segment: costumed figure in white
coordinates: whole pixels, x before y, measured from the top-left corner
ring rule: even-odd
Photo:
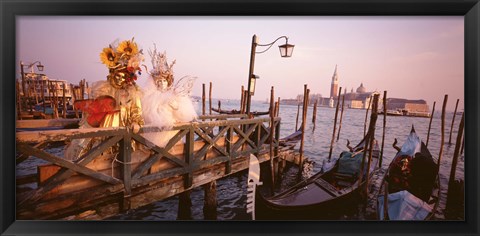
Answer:
[[[159,53],[155,47],[153,51],[149,50],[150,55],[153,68],[149,73],[149,79],[144,90],[144,97],[142,98],[143,110],[143,115],[147,126],[155,126],[163,131],[157,132],[143,133],[142,135],[156,145],[160,147],[165,147],[169,140],[174,137],[178,131],[170,129],[177,123],[188,122],[193,121],[198,117],[190,95],[196,77],[186,76],[183,77],[174,85],[174,76],[172,68],[175,63],[175,60],[169,65],[167,61],[166,53]]]
[[[99,81],[94,83],[91,88],[93,99],[75,101],[75,107],[82,110],[82,118],[79,124],[79,128],[128,127],[136,133],[144,123],[141,104],[142,90],[136,85],[137,75],[141,74],[140,64],[144,59],[141,51],[133,40],[126,40],[119,43],[115,42],[103,49],[100,55],[101,62],[106,65],[109,70],[106,81]],[[84,139],[75,139],[66,146],[65,158],[73,161],[77,159],[89,150],[100,143],[101,138],[86,138]],[[136,146],[134,140],[131,147],[135,150]]]

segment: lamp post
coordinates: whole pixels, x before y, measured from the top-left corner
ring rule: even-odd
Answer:
[[[33,66],[37,63],[38,63],[37,67],[39,71],[43,71],[44,67],[41,63],[40,61],[36,61],[30,64],[26,65],[21,61],[20,60],[20,65],[22,80],[22,88],[23,96],[27,98],[27,104],[29,104],[30,103],[28,94],[26,92],[26,88],[25,83],[26,79],[25,76],[24,67],[31,68],[32,73],[34,73],[33,68]],[[30,105],[30,110],[32,110],[31,103]]]
[[[254,70],[255,54],[258,53],[258,54],[263,53],[269,50],[273,44],[283,37],[287,42],[284,44],[279,46],[281,57],[291,57],[293,51],[294,45],[288,44],[288,37],[284,36],[281,36],[272,42],[268,44],[258,44],[256,35],[253,35],[252,39],[252,43],[250,59],[250,64],[248,78],[248,92],[246,108],[246,114],[250,114],[251,95],[254,95],[256,79],[260,77],[254,74]],[[262,51],[258,52],[256,50],[257,46],[265,47],[268,46],[268,48]]]

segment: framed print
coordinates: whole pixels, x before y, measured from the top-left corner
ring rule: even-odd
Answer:
[[[228,1],[119,1],[97,2],[71,1],[2,1],[1,131],[1,235],[117,235],[267,234],[304,235],[410,234],[477,235],[478,231],[478,110],[479,19],[480,7],[478,1],[319,1]]]

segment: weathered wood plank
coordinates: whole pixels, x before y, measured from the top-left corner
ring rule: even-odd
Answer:
[[[32,120],[17,120],[16,123],[16,128],[38,128],[57,127],[64,127],[68,125],[75,124],[76,124],[81,120],[79,119],[36,119]]]

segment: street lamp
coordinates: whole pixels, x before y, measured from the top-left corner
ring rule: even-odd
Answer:
[[[22,61],[20,61],[20,65],[22,80],[22,86],[23,96],[28,98],[27,102],[28,104],[30,103],[28,94],[26,92],[25,80],[26,80],[25,76],[24,67],[31,68],[31,72],[34,73],[33,68],[34,65],[38,63],[37,67],[39,71],[43,71],[44,67],[44,65],[42,65],[40,61],[36,61],[30,64],[26,65],[24,65]],[[30,105],[30,110],[32,110],[31,103]]]
[[[246,108],[246,113],[249,114],[250,112],[251,96],[254,95],[256,79],[260,78],[254,74],[254,70],[255,54],[258,53],[258,54],[263,53],[269,50],[279,39],[284,38],[287,42],[284,44],[279,46],[281,57],[291,57],[293,51],[294,45],[288,44],[288,37],[284,36],[281,36],[272,42],[268,44],[258,44],[256,35],[253,35],[252,39],[252,43],[250,59],[250,64],[248,82],[248,92]],[[256,51],[256,46],[269,47],[264,50],[259,52]]]

